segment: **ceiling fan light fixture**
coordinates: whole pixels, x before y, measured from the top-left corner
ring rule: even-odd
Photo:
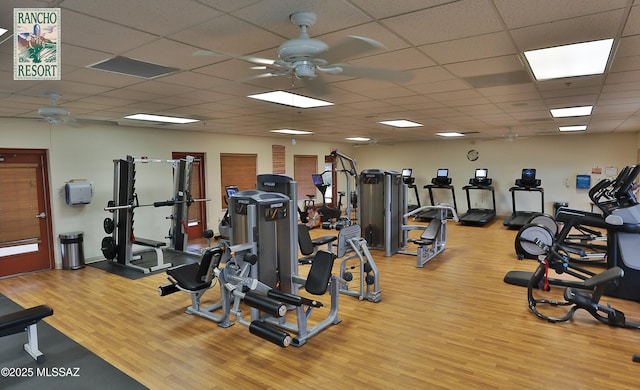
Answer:
[[[309,61],[299,61],[294,63],[294,73],[298,79],[310,79],[316,77],[315,70],[315,66]]]

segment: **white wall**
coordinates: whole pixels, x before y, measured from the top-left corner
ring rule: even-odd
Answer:
[[[290,137],[249,137],[163,129],[110,126],[71,127],[64,125],[53,125],[31,120],[3,120],[0,124],[0,148],[13,148],[48,149],[55,256],[57,267],[61,265],[58,238],[59,234],[74,231],[83,231],[85,257],[89,260],[101,257],[100,244],[105,234],[102,227],[102,220],[111,215],[103,209],[113,197],[113,160],[124,158],[129,154],[138,158],[145,156],[151,159],[171,159],[171,152],[201,152],[206,154],[206,171],[207,195],[212,201],[207,203],[209,226],[217,232],[218,223],[222,216],[220,193],[217,189],[220,184],[219,153],[258,153],[257,174],[272,173],[271,145],[277,144],[286,146],[286,175],[293,176],[293,154],[318,155],[318,172],[323,170],[324,155],[329,154],[333,148],[345,149],[346,145],[307,141],[301,136],[293,146]],[[141,205],[169,199],[172,195],[172,172],[168,164],[139,164],[136,168],[136,189]],[[170,208],[136,208],[134,230],[138,236],[162,241],[168,232],[171,223],[164,218],[171,213]],[[64,184],[71,179],[86,179],[94,184],[94,194],[91,204],[80,206],[67,206],[64,197]]]
[[[538,177],[544,190],[544,212],[552,214],[554,202],[568,202],[570,207],[586,210],[591,210],[587,189],[576,189],[576,174],[591,174],[593,168],[602,168],[603,175],[592,175],[591,185],[604,177],[604,167],[615,167],[620,170],[623,166],[635,164],[639,142],[637,133],[610,134],[598,135],[574,134],[518,138],[512,142],[501,139],[486,141],[473,141],[457,139],[450,139],[391,145],[376,145],[358,148],[354,151],[359,170],[370,169],[400,170],[404,168],[413,168],[413,174],[416,180],[422,205],[430,204],[427,190],[422,187],[430,182],[438,168],[448,168],[455,190],[458,210],[461,214],[467,210],[466,194],[462,188],[474,174],[476,168],[488,168],[495,190],[498,216],[509,216],[512,211],[512,201],[509,189],[520,176],[522,168],[536,168]],[[516,192],[517,210],[540,210],[540,193]],[[472,207],[491,208],[491,200],[488,191],[482,200],[480,191],[472,191]],[[451,202],[450,191],[434,190],[435,202]],[[471,149],[479,150],[480,158],[474,162],[468,161],[466,154]]]

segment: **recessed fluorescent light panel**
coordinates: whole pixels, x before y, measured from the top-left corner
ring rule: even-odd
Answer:
[[[587,127],[587,125],[575,125],[571,126],[560,126],[559,129],[562,132],[584,131],[586,131]]]
[[[584,76],[604,73],[613,44],[614,39],[606,39],[604,40],[594,41],[523,52],[535,77],[538,81],[569,77]]]
[[[349,137],[347,138],[344,139],[351,141],[364,142],[370,141],[370,138],[362,137]]]
[[[578,107],[573,107],[554,109],[550,110],[551,114],[554,118],[567,117],[586,116],[591,115],[592,110],[593,106],[580,106]]]
[[[440,133],[436,133],[436,135],[444,137],[463,137],[464,135],[464,134],[457,132],[438,132]]]
[[[384,121],[378,122],[381,124],[390,126],[395,127],[402,128],[419,127],[423,126],[422,124],[406,120],[392,120],[390,121]]]
[[[266,93],[250,95],[247,97],[265,101],[275,103],[301,108],[311,108],[334,105],[333,103],[303,96],[283,91],[275,91]]]
[[[123,118],[127,119],[147,121],[167,123],[178,124],[185,124],[197,122],[200,120],[194,119],[177,117],[165,116],[149,114],[134,114],[132,115],[126,116]]]
[[[295,135],[304,135],[313,134],[313,132],[309,131],[302,130],[288,129],[278,129],[276,130],[271,130],[271,132],[284,134]]]

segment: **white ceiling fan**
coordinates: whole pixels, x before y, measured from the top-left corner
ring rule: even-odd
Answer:
[[[70,112],[62,107],[58,106],[58,100],[61,96],[55,93],[49,93],[48,96],[50,100],[50,105],[42,107],[38,109],[38,114],[43,117],[45,121],[51,124],[67,123],[71,123],[75,122],[70,116]]]
[[[348,36],[331,48],[321,40],[309,37],[307,30],[316,22],[316,14],[311,12],[298,12],[290,15],[291,22],[300,28],[300,35],[296,38],[286,41],[279,46],[277,60],[263,59],[250,56],[236,56],[214,51],[204,50],[195,51],[194,55],[223,55],[266,66],[270,72],[247,78],[250,79],[275,76],[292,75],[299,79],[307,81],[316,80],[322,73],[333,74],[341,74],[347,76],[396,82],[407,82],[414,76],[411,72],[377,68],[354,66],[341,62],[346,59],[384,48],[381,43],[369,38],[354,36]]]
[[[0,118],[11,119],[22,119],[35,120],[41,122],[46,122],[52,125],[63,125],[73,127],[83,127],[89,124],[96,125],[119,125],[119,123],[115,121],[95,119],[77,119],[71,117],[70,111],[58,105],[58,100],[62,97],[57,93],[47,93],[46,95],[50,101],[49,105],[38,108],[37,111],[39,117],[31,116],[0,116]]]

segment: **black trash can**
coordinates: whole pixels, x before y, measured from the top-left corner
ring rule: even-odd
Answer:
[[[85,266],[85,262],[83,246],[83,232],[72,232],[59,235],[61,247],[62,263],[63,270],[74,270],[82,268]]]

